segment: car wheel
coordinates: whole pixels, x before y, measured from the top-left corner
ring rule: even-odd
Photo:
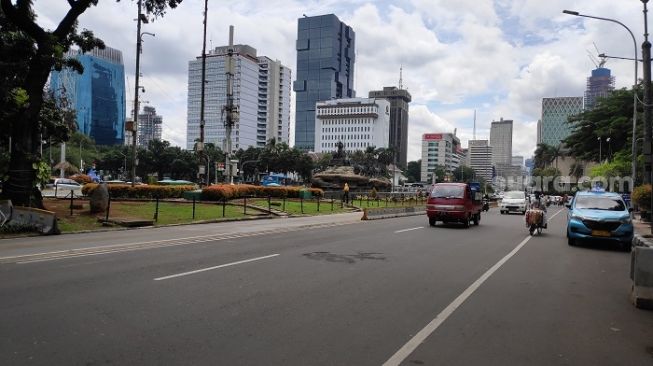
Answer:
[[[525,215],[526,211],[524,211],[526,210],[522,211],[522,215]]]
[[[436,225],[436,221],[435,217],[429,217],[429,224],[430,226],[434,226]]]
[[[470,219],[468,216],[463,222],[463,224],[465,228],[469,228],[470,226]]]
[[[576,240],[568,236],[567,237],[567,241],[569,246],[574,246],[576,245],[575,241]]]

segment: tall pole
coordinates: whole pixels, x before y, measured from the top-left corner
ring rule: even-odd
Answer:
[[[651,144],[652,140],[651,131],[651,107],[650,109],[651,100],[651,44],[648,39],[647,14],[647,4],[648,0],[641,0],[644,6],[643,10],[644,20],[644,41],[642,45],[643,75],[644,91],[644,98],[643,102],[644,106],[644,142],[645,166],[644,183],[647,184],[651,183]]]
[[[599,145],[600,149],[599,147],[599,164],[601,164],[602,158],[602,141],[601,137],[598,137]]]
[[[231,162],[231,156],[232,148],[231,137],[232,129],[238,118],[238,112],[236,106],[234,106],[233,84],[234,74],[234,61],[233,56],[234,52],[233,45],[234,26],[230,25],[229,30],[229,39],[228,56],[226,60],[227,65],[226,69],[227,83],[227,103],[224,109],[226,113],[225,129],[226,141],[225,158],[226,156],[225,169],[226,175],[229,179],[230,184],[233,184],[233,176]]]
[[[204,8],[203,27],[203,38],[202,61],[201,86],[200,115],[200,140],[196,147],[200,164],[203,164],[204,146],[204,139],[205,135],[204,131],[205,123],[205,95],[206,73],[206,40],[207,22],[208,4],[208,0],[205,0]],[[205,171],[207,178],[207,186],[210,184],[208,179],[210,168],[207,163]]]
[[[634,47],[634,73],[633,96],[633,106],[632,129],[632,138],[631,153],[632,157],[631,166],[631,174],[633,181],[633,186],[636,180],[637,168],[637,140],[636,136],[637,124],[637,95],[638,71],[638,49],[636,40],[633,33],[626,25],[619,21],[613,19],[580,14],[576,11],[564,10],[563,13],[576,16],[583,17],[612,22],[618,24],[627,30],[632,39]],[[631,193],[634,187],[630,187]],[[641,0],[645,2],[649,0]]]
[[[139,101],[139,89],[140,67],[140,57],[142,44],[141,37],[141,20],[142,0],[138,0],[137,29],[137,44],[136,55],[135,78],[135,94],[133,112],[132,144],[132,158],[131,181],[131,186],[135,187],[137,151],[137,140]]]

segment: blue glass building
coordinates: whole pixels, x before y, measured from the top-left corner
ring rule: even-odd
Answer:
[[[305,151],[313,150],[315,137],[315,114],[316,102],[334,99],[355,97],[354,85],[355,35],[353,29],[342,22],[333,14],[319,16],[298,18],[298,38],[296,42],[297,58],[297,77],[292,88],[296,93],[295,147]]]
[[[126,115],[125,86],[125,79],[122,52],[108,47],[103,50],[95,49],[85,54],[77,50],[68,52],[67,56],[78,59],[84,68],[83,75],[69,69],[52,72],[50,83],[56,97],[59,101],[63,96],[67,100],[68,106],[76,110],[78,131],[93,138],[98,145],[111,145],[124,144],[124,128]]]

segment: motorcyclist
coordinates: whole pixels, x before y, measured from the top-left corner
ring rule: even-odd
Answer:
[[[548,224],[547,219],[547,211],[546,204],[543,203],[541,199],[541,195],[538,191],[535,194],[535,201],[534,199],[529,208],[534,209],[538,209],[542,211],[543,211],[543,228],[547,228]]]

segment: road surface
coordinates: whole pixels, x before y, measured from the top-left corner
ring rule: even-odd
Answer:
[[[198,225],[0,241],[0,365],[498,365],[653,365],[653,313],[636,309],[629,303],[629,254],[610,247],[594,246],[568,247],[564,236],[566,211],[555,208],[549,211],[550,225],[542,236],[529,237],[521,215],[501,215],[494,209],[482,217],[481,225],[465,229],[456,225],[429,227],[425,216],[362,222],[353,214],[319,218],[264,220],[241,223]]]

